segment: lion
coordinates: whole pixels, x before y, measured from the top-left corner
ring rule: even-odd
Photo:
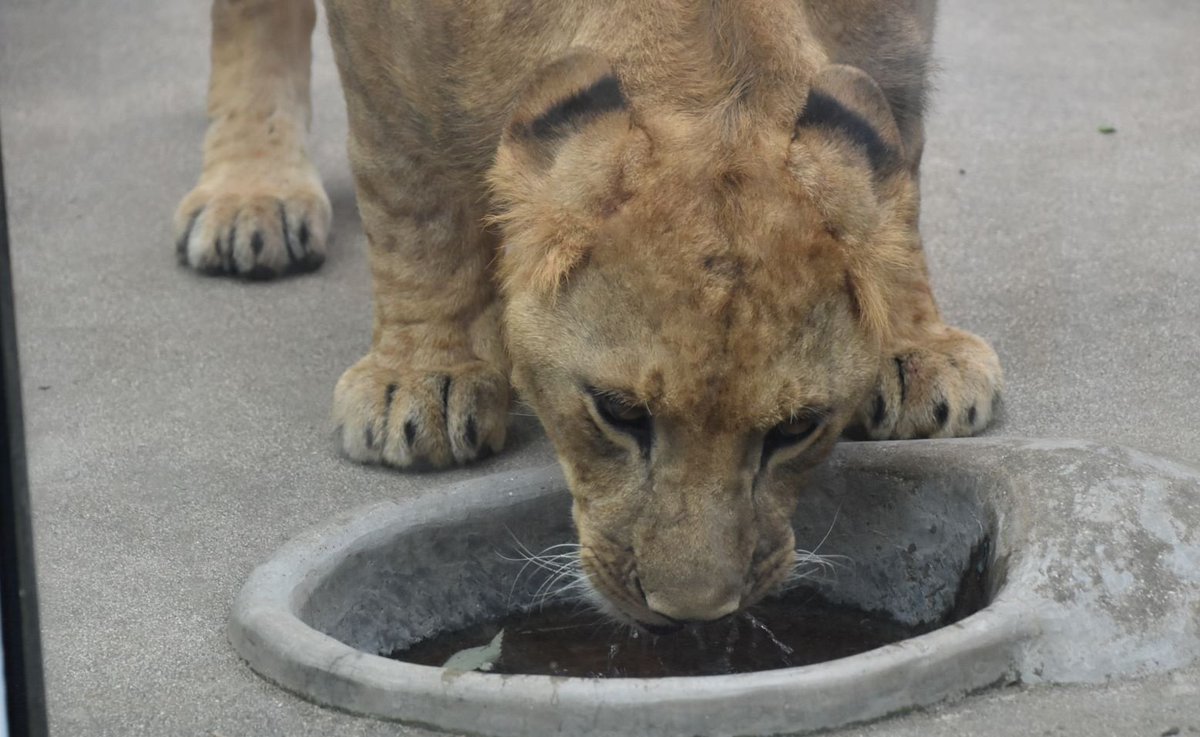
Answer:
[[[1003,379],[997,355],[983,339],[944,323],[931,291],[919,231],[919,172],[935,10],[934,0],[473,0],[326,1],[327,17],[349,116],[349,153],[369,254],[375,304],[371,348],[336,383],[333,414],[342,451],[356,461],[408,468],[465,464],[503,449],[512,387],[541,420],[568,479],[583,571],[603,608],[622,620],[655,630],[720,619],[754,604],[785,580],[797,560],[790,520],[803,493],[805,476],[847,431],[874,439],[964,436],[990,423]],[[331,220],[328,200],[306,151],[313,0],[215,0],[204,171],[175,214],[178,257],[193,269],[254,279],[313,269],[323,261]]]

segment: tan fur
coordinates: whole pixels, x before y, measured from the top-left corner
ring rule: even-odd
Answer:
[[[820,461],[848,426],[873,438],[966,435],[987,426],[1002,377],[995,353],[980,338],[944,325],[930,291],[917,227],[925,77],[934,6],[930,0],[691,1],[479,0],[475,2],[327,0],[329,23],[349,110],[351,159],[370,253],[376,301],[372,350],[338,381],[334,410],[344,449],[354,459],[404,466],[465,462],[503,447],[510,379],[546,426],[571,484],[585,572],[619,615],[650,624],[717,617],[761,598],[787,574],[794,561],[790,522],[807,470]],[[829,96],[870,125],[896,157],[873,169],[862,146],[828,128],[796,125],[812,90]],[[552,135],[531,133],[548,110],[613,74],[626,103],[578,119]],[[593,392],[649,409],[653,440],[647,445],[605,419]],[[764,456],[780,424],[821,417],[813,436]]]
[[[209,126],[204,145],[204,166],[198,185],[179,203],[174,220],[177,253],[181,262],[207,273],[228,273],[250,278],[267,278],[284,272],[312,270],[322,263],[331,219],[329,202],[306,152],[305,137],[311,115],[309,87],[310,39],[315,20],[313,0],[216,0],[213,5],[212,68],[208,102]]]

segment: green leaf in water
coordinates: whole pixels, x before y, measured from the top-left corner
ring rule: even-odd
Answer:
[[[1116,133],[1117,129],[1115,127],[1107,125],[1098,127],[1098,132],[1102,134],[1108,135]]]
[[[490,671],[501,656],[502,643],[504,632],[503,628],[487,645],[469,648],[457,652],[444,663],[443,668],[450,670],[463,671]]]

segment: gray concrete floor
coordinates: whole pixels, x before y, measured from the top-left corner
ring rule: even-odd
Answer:
[[[262,286],[202,278],[175,267],[168,217],[198,172],[207,68],[207,10],[203,2],[131,3],[114,0],[8,0],[0,6],[0,122],[8,183],[52,727],[57,735],[425,735],[419,730],[333,713],[302,702],[257,679],[234,655],[221,634],[229,602],[249,570],[292,534],[337,512],[385,497],[412,496],[462,476],[550,461],[550,451],[531,420],[518,416],[511,450],[480,468],[432,476],[408,475],[354,466],[336,456],[326,427],[331,386],[369,342],[368,275],[344,152],[345,116],[325,35],[316,38],[314,152],[334,202],[336,237],[327,265],[317,274]],[[924,168],[924,230],[939,298],[950,319],[993,340],[1007,368],[1008,392],[998,434],[1078,437],[1128,444],[1200,466],[1200,295],[1200,43],[1200,4],[1178,0],[963,0],[945,4],[937,45],[942,64]],[[1091,688],[1010,688],[843,733],[878,735],[1148,735],[1200,733],[1200,667],[1176,674]]]

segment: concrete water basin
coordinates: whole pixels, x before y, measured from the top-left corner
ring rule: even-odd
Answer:
[[[381,503],[338,518],[295,539],[253,572],[233,606],[228,636],[242,657],[263,677],[318,703],[361,714],[489,735],[741,735],[807,731],[858,722],[1010,682],[1096,683],[1182,667],[1200,658],[1200,473],[1124,448],[1057,440],[975,439],[892,443],[846,443],[815,474],[794,519],[798,544],[845,562],[836,573],[806,583],[828,601],[882,614],[927,633],[849,657],[798,667],[726,675],[659,678],[581,678],[465,672],[403,662],[378,655],[530,605],[542,583],[513,562],[514,536],[531,551],[572,540],[569,494],[556,467],[477,479],[409,503]]]

